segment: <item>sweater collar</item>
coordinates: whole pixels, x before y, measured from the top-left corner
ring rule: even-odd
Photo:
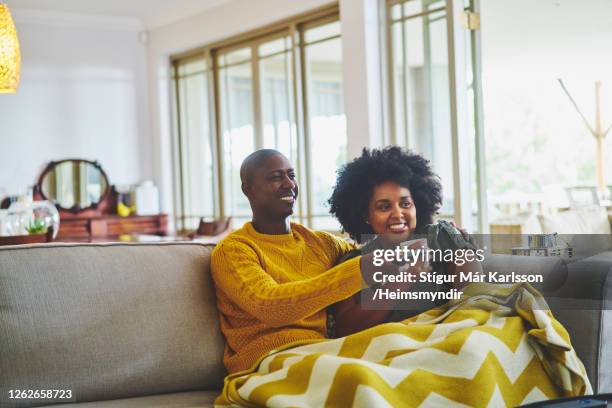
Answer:
[[[270,242],[278,242],[276,243],[294,241],[295,239],[293,231],[294,224],[290,222],[291,229],[289,233],[283,234],[264,234],[256,231],[251,222],[249,220],[244,226],[248,234],[258,240],[264,240]]]

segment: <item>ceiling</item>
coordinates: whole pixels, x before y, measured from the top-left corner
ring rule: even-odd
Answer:
[[[147,28],[155,28],[202,12],[232,0],[102,0],[1,0],[11,8],[27,10],[46,11],[59,13],[83,14],[110,17],[127,17],[141,20]]]

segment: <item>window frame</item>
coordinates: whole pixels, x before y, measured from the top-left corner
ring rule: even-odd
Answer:
[[[385,97],[388,108],[385,116],[390,142],[412,148],[406,95],[407,91],[404,83],[402,95],[396,95],[398,87],[395,83],[394,60],[393,23],[402,23],[402,45],[405,40],[405,31],[404,22],[410,19],[445,11],[447,38],[448,68],[451,132],[454,209],[452,216],[459,224],[473,231],[488,232],[484,152],[485,152],[483,131],[480,32],[478,28],[468,28],[464,21],[466,12],[480,13],[480,0],[444,0],[444,7],[435,7],[425,12],[404,16],[404,4],[414,0],[382,0],[384,31],[383,41],[386,53],[385,64]],[[474,94],[472,103],[473,116],[468,115],[467,80],[467,67],[468,63],[473,73],[473,80],[470,86]],[[397,98],[402,98],[404,130],[401,135],[396,125]],[[474,152],[468,151],[468,122],[473,126],[475,141]],[[399,17],[393,18],[391,9],[398,4],[402,11]],[[472,174],[469,166],[470,160],[474,162],[476,167]],[[429,6],[439,0],[424,0]],[[477,203],[477,212],[473,214],[473,202]],[[473,185],[476,189],[474,200],[472,196]],[[466,47],[469,47],[470,55],[466,56]],[[403,51],[404,61],[403,66],[407,65]]]
[[[291,77],[288,81],[291,92],[290,123],[295,126],[296,151],[297,155],[294,161],[300,180],[301,193],[298,198],[295,215],[297,221],[311,227],[314,218],[324,216],[319,214],[312,214],[312,163],[310,151],[310,137],[307,91],[309,83],[306,77],[305,50],[307,46],[334,38],[341,38],[341,34],[306,43],[304,36],[305,31],[335,21],[340,21],[339,6],[335,4],[327,6],[251,31],[183,53],[171,56],[170,60],[172,76],[170,83],[174,87],[172,108],[173,126],[173,154],[175,222],[178,230],[184,230],[189,219],[195,218],[194,214],[185,214],[185,185],[183,144],[184,132],[181,126],[181,110],[179,94],[178,68],[186,61],[201,58],[207,59],[208,69],[207,78],[208,86],[209,110],[214,179],[212,189],[214,218],[222,218],[233,214],[225,214],[226,198],[224,192],[224,171],[225,161],[223,148],[220,71],[224,67],[219,64],[219,58],[235,50],[251,47],[251,56],[247,61],[251,61],[253,108],[253,125],[255,148],[263,147],[264,134],[261,85],[260,62],[276,54],[289,53],[291,65],[290,69]],[[290,44],[287,50],[263,56],[257,54],[259,44],[289,36]]]

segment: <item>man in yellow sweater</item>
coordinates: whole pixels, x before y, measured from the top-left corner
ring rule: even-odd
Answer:
[[[335,267],[338,258],[353,248],[350,244],[326,232],[315,231],[289,221],[298,193],[295,171],[286,157],[276,150],[261,149],[244,159],[240,171],[242,190],[249,200],[253,215],[251,221],[229,235],[217,245],[212,255],[212,273],[216,288],[221,327],[226,340],[224,363],[229,373],[248,369],[263,355],[290,342],[308,339],[324,339],[326,335],[326,307],[351,296],[371,282],[372,254],[354,258]],[[396,268],[387,264],[382,268]]]

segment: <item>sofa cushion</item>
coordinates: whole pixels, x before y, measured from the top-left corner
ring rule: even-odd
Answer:
[[[220,390],[216,391],[197,391],[167,394],[113,400],[71,404],[66,404],[47,406],[54,408],[192,408],[213,407],[215,398],[220,394]]]
[[[211,247],[193,243],[151,244],[52,244],[0,248],[0,407],[29,406],[33,401],[8,400],[7,389],[71,389],[76,401],[90,401],[203,389],[216,389],[221,386],[225,372],[222,365],[223,339],[219,329],[214,290],[209,271]]]

